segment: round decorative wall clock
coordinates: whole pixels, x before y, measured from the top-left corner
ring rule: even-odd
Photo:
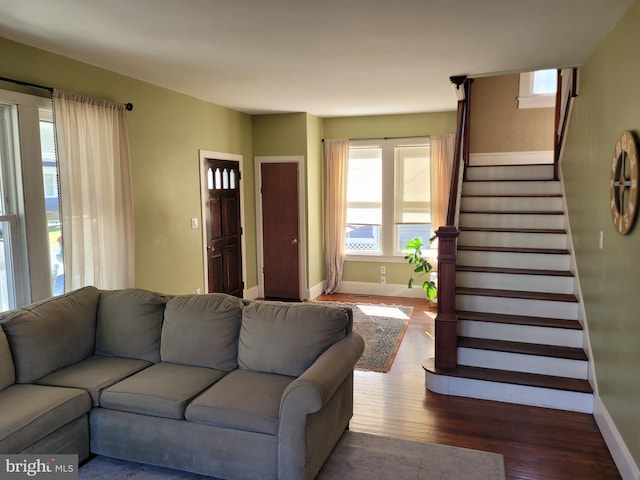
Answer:
[[[616,142],[612,159],[610,179],[610,208],[614,229],[621,235],[625,235],[630,232],[634,224],[638,205],[638,142],[634,133],[630,131],[623,131]]]

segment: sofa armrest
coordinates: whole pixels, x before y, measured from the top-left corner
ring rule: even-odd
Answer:
[[[307,423],[308,416],[322,411],[325,407],[336,410],[324,412],[327,417],[327,425],[333,424],[338,430],[331,433],[335,438],[328,438],[327,456],[352,416],[352,401],[353,393],[352,378],[354,367],[364,350],[364,339],[357,333],[351,332],[320,355],[308,369],[288,386],[282,396],[280,407],[279,446],[279,478],[306,478],[318,472],[308,472],[308,463],[312,463],[310,457],[317,454],[324,455],[324,452],[311,452],[307,441],[310,427]],[[349,392],[340,393],[349,397],[348,406],[342,401],[330,402],[340,388],[349,388]],[[350,411],[343,412],[345,405]]]
[[[348,374],[352,372],[356,363],[364,351],[364,340],[358,333],[352,332],[325,351],[316,360],[303,374],[290,384],[283,394],[280,407],[280,416],[281,430],[283,420],[293,420],[293,416],[305,415],[319,411],[326,403]]]

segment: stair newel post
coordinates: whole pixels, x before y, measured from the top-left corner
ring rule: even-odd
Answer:
[[[435,369],[452,369],[457,367],[457,318],[455,304],[456,258],[456,248],[457,238],[460,232],[455,226],[441,226],[436,232],[438,240],[438,293],[437,314],[435,320]]]

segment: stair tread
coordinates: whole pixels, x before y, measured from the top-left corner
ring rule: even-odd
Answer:
[[[502,198],[561,198],[563,194],[557,193],[546,193],[539,194],[533,193],[515,194],[468,194],[462,193],[461,195],[462,197],[485,198],[495,198],[493,197]]]
[[[561,328],[575,330],[582,330],[582,326],[579,321],[575,320],[560,319],[543,317],[526,316],[503,314],[466,311],[457,311],[458,320],[464,320],[507,324],[554,328]]]
[[[543,178],[545,179],[537,178],[514,178],[512,179],[465,179],[463,183],[493,183],[516,182],[531,182],[554,183],[558,183],[559,181],[549,178]]]
[[[565,294],[542,292],[520,291],[511,290],[489,289],[462,287],[456,287],[456,294],[483,296],[506,298],[551,301],[574,303],[579,302],[576,296],[572,294]]]
[[[587,380],[553,376],[540,374],[515,372],[511,371],[458,365],[456,368],[444,370],[435,368],[434,359],[427,359],[422,367],[434,374],[494,382],[512,384],[557,390],[568,391],[591,394],[593,390],[591,386]]]
[[[564,229],[542,228],[510,228],[488,227],[459,227],[459,231],[480,232],[486,232],[509,233],[522,233],[545,234],[565,234],[568,232]]]
[[[493,267],[461,265],[460,265],[456,265],[456,271],[463,272],[495,273],[499,274],[522,275],[531,275],[572,277],[575,275],[570,271],[536,269],[515,268]]]
[[[570,252],[566,249],[537,248],[523,247],[508,247],[488,246],[466,245],[458,245],[457,249],[465,251],[478,251],[499,252],[514,253],[557,254],[568,255]]]
[[[540,166],[551,167],[553,166],[553,163],[546,163],[532,162],[530,163],[499,163],[493,164],[471,165],[467,165],[464,167],[468,169],[483,168],[493,168],[514,167],[521,167],[523,168]]]
[[[584,350],[580,348],[561,346],[537,344],[530,343],[478,338],[458,336],[458,347],[472,348],[474,349],[496,351],[508,353],[513,353],[575,360],[584,361],[588,360],[587,356]]]
[[[564,212],[560,210],[559,211],[553,210],[460,210],[460,214],[488,214],[511,215],[515,214],[520,215],[564,215]]]

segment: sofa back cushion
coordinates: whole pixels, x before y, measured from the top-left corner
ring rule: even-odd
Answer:
[[[133,288],[121,290],[101,291],[98,304],[96,334],[96,355],[123,357],[150,361],[155,363],[160,360],[160,342],[164,309],[170,297],[146,290]]]
[[[17,383],[32,383],[38,379],[59,369],[78,362],[92,355],[95,347],[96,315],[99,293],[95,287],[89,286],[55,297],[35,303],[7,312],[0,317],[0,321],[6,334],[13,356]]]
[[[161,348],[162,361],[219,369],[227,372],[237,368],[237,351],[243,304],[242,300],[226,294],[214,293],[202,295],[183,295],[174,297],[167,303],[162,331]]]
[[[15,374],[14,365],[9,345],[4,331],[0,327],[0,392],[15,382]]]
[[[254,371],[298,377],[330,346],[344,337],[351,326],[350,316],[344,308],[318,304],[295,304],[261,301],[255,301],[244,308],[239,343],[238,361],[240,368]]]

